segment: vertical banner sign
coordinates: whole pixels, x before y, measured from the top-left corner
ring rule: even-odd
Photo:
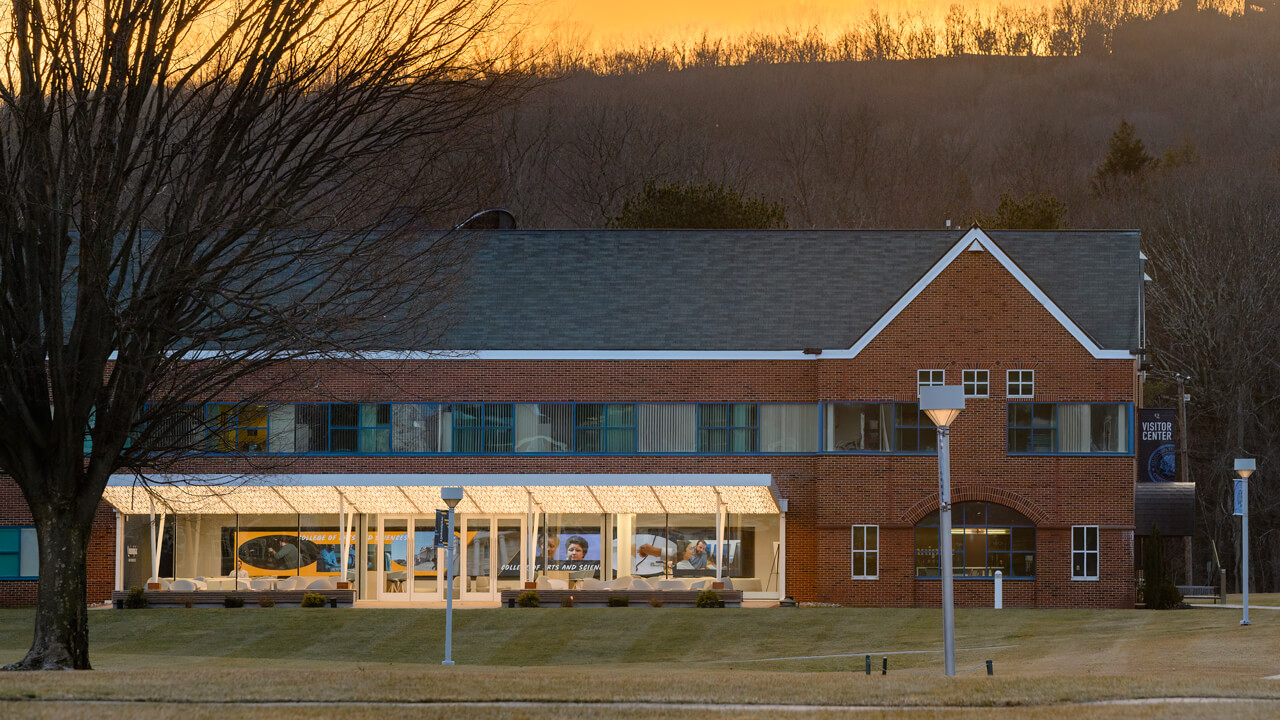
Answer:
[[[448,545],[447,534],[448,536],[448,510],[436,510],[434,533],[434,548],[446,548]]]
[[[1138,455],[1137,469],[1139,482],[1174,482],[1177,478],[1176,420],[1177,414],[1174,409],[1154,409],[1144,408],[1137,410],[1138,418]]]
[[[1247,501],[1246,494],[1246,480],[1238,478],[1233,479],[1234,489],[1234,515],[1241,516],[1245,514],[1245,505]]]

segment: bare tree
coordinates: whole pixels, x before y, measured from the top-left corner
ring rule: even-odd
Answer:
[[[505,0],[114,0],[104,2],[13,0],[3,42],[4,63],[0,73],[0,353],[0,469],[15,479],[31,509],[39,542],[40,573],[33,645],[14,669],[89,668],[85,559],[91,522],[109,477],[117,469],[153,467],[174,451],[172,426],[182,422],[190,402],[205,402],[244,374],[276,373],[303,354],[384,346],[392,340],[408,348],[440,328],[420,322],[429,312],[444,308],[461,257],[448,235],[414,240],[412,219],[433,203],[413,182],[437,156],[435,142],[486,112],[520,82],[504,45]]]

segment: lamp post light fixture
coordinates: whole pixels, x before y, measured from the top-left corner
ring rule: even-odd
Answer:
[[[1236,504],[1236,513],[1241,515],[1242,580],[1242,596],[1243,616],[1240,624],[1246,626],[1251,624],[1249,618],[1249,561],[1248,506],[1248,481],[1250,477],[1256,470],[1256,463],[1255,459],[1237,458],[1234,462],[1234,469],[1239,477]]]
[[[441,497],[448,507],[447,547],[446,560],[446,610],[445,653],[442,665],[450,666],[454,665],[452,658],[452,623],[453,576],[452,569],[457,550],[455,536],[455,508],[463,497],[463,487],[446,487],[441,489]]]
[[[944,622],[944,657],[945,674],[950,677],[956,675],[954,616],[950,475],[949,466],[949,428],[965,406],[963,386],[933,386],[919,388],[920,402],[919,407],[937,427],[939,478],[939,546]]]

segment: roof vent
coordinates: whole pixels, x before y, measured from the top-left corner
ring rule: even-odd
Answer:
[[[456,227],[455,230],[499,230],[516,229],[517,225],[514,215],[509,211],[503,208],[491,208],[475,213]]]

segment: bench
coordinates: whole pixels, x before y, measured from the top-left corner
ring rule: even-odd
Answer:
[[[575,606],[602,607],[608,606],[609,598],[621,596],[628,598],[629,606],[648,606],[652,600],[660,601],[664,607],[695,607],[696,597],[705,590],[573,590],[539,589],[533,591],[538,594],[541,607],[558,607],[564,597],[572,597]],[[726,607],[741,607],[743,591],[739,590],[715,590]],[[501,594],[501,604],[505,607],[518,607],[515,603],[518,596],[526,590],[503,590]]]
[[[149,607],[186,607],[189,602],[192,607],[224,607],[225,599],[229,597],[243,598],[245,607],[256,606],[260,598],[268,598],[278,606],[299,606],[304,596],[309,593],[318,594],[325,598],[325,605],[347,607],[354,605],[355,591],[350,589],[340,590],[255,591],[249,590],[223,591],[216,590],[202,591],[170,591],[150,590],[145,592]],[[117,609],[123,609],[128,592],[124,591],[113,591],[111,596],[113,607]]]
[[[1224,600],[1220,593],[1220,589],[1216,586],[1186,585],[1180,585],[1176,587],[1182,595],[1184,600],[1195,599],[1211,599],[1215,605]]]

